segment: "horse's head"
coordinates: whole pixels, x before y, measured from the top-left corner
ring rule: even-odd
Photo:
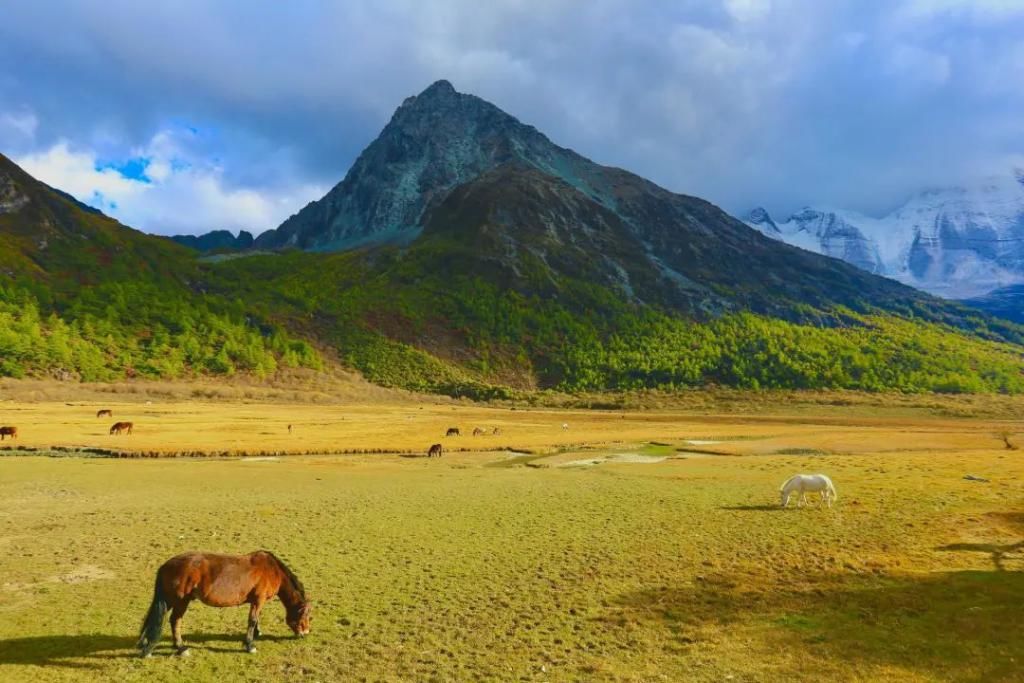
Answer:
[[[311,608],[311,602],[305,601],[296,604],[288,609],[286,618],[286,622],[296,635],[301,637],[306,635],[310,632]]]
[[[790,496],[790,491],[783,489],[781,493],[780,507],[785,508],[788,504]]]

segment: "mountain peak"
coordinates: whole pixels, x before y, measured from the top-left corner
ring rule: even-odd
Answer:
[[[746,223],[762,227],[767,229],[771,232],[779,232],[776,225],[765,208],[761,207],[756,207],[748,213],[745,219]]]
[[[559,168],[559,175],[572,168],[582,158],[558,146],[536,130],[479,97],[456,91],[450,82],[441,79],[402,103],[378,137],[363,151],[343,180],[321,199],[312,203],[279,227],[260,236],[255,243],[258,248],[295,247],[308,250],[333,251],[380,243],[406,243],[420,234],[424,212],[445,197],[455,187],[477,177],[503,163],[516,160],[544,170]]]
[[[441,79],[434,82],[420,93],[419,97],[430,96],[453,94],[457,94],[457,92],[449,80]]]

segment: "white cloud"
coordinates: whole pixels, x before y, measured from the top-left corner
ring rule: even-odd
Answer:
[[[71,194],[83,202],[96,203],[97,195],[119,202],[144,191],[145,183],[126,178],[113,169],[97,170],[95,156],[89,153],[71,150],[67,141],[60,141],[49,149],[14,159],[16,163],[34,177],[48,184]],[[96,208],[106,209],[105,205]]]
[[[133,158],[148,160],[144,179],[128,177],[114,167],[101,167],[95,151],[72,149],[67,141],[60,141],[48,149],[16,158],[15,162],[36,178],[104,211],[127,225],[150,232],[163,234],[194,233],[215,229],[249,230],[257,234],[278,224],[308,202],[323,195],[327,189],[317,185],[302,185],[268,188],[227,187],[223,178],[223,169],[214,164],[189,158],[186,150],[176,143],[176,132],[164,130],[156,134],[147,146],[134,151]]]
[[[724,0],[725,7],[734,20],[741,22],[746,22],[760,19],[767,15],[772,9],[772,4],[771,0]]]
[[[18,146],[34,140],[39,121],[33,113],[26,111],[9,111],[0,113],[0,142],[5,148]]]

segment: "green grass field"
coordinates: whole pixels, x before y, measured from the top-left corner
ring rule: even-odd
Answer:
[[[798,420],[757,425],[740,418],[700,421],[693,417],[672,441],[602,444],[527,456],[503,452],[452,452],[437,460],[386,455],[288,457],[277,459],[142,459],[0,457],[0,680],[622,681],[1022,680],[1024,580],[1024,454],[1001,449],[988,423],[948,418],[838,426]],[[259,547],[275,551],[295,569],[315,603],[312,636],[292,639],[276,600],[263,613],[264,640],[254,656],[241,651],[246,609],[215,609],[194,603],[183,625],[192,656],[173,657],[168,630],[153,659],[140,660],[132,649],[159,564],[185,549],[246,553]],[[778,485],[796,471],[826,471],[839,487],[839,502],[833,510],[778,510]],[[734,457],[680,451],[729,451]],[[664,419],[650,423],[664,439]],[[987,478],[987,483],[962,479],[968,473]]]

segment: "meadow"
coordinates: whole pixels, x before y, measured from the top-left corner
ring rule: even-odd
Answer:
[[[372,400],[281,402],[267,395],[247,401],[88,393],[76,400],[56,400],[44,392],[0,403],[0,423],[19,425],[18,448],[0,459],[0,680],[619,681],[780,681],[785,680],[1022,681],[1020,607],[1024,602],[1024,453],[1006,447],[1019,439],[1005,406],[972,416],[966,404],[885,406],[852,396],[802,407],[762,398],[718,402],[719,413],[682,406],[624,410],[482,405],[381,393]],[[159,564],[186,549],[247,553],[262,547],[278,553],[303,580],[315,605],[310,637],[292,638],[276,601],[263,612],[263,640],[254,656],[241,651],[246,610],[192,606],[183,623],[191,657],[173,657],[168,630],[153,659],[140,660],[132,649]],[[833,509],[778,509],[780,482],[797,471],[826,472],[836,483],[840,498]],[[205,457],[114,458],[73,455],[56,447],[173,456],[197,451]],[[137,424],[132,437],[108,436],[109,420],[94,417],[100,407]],[[440,460],[421,456],[435,441],[449,449]],[[501,429],[497,436],[468,436],[474,426]],[[465,436],[444,438],[448,426],[459,426]]]

